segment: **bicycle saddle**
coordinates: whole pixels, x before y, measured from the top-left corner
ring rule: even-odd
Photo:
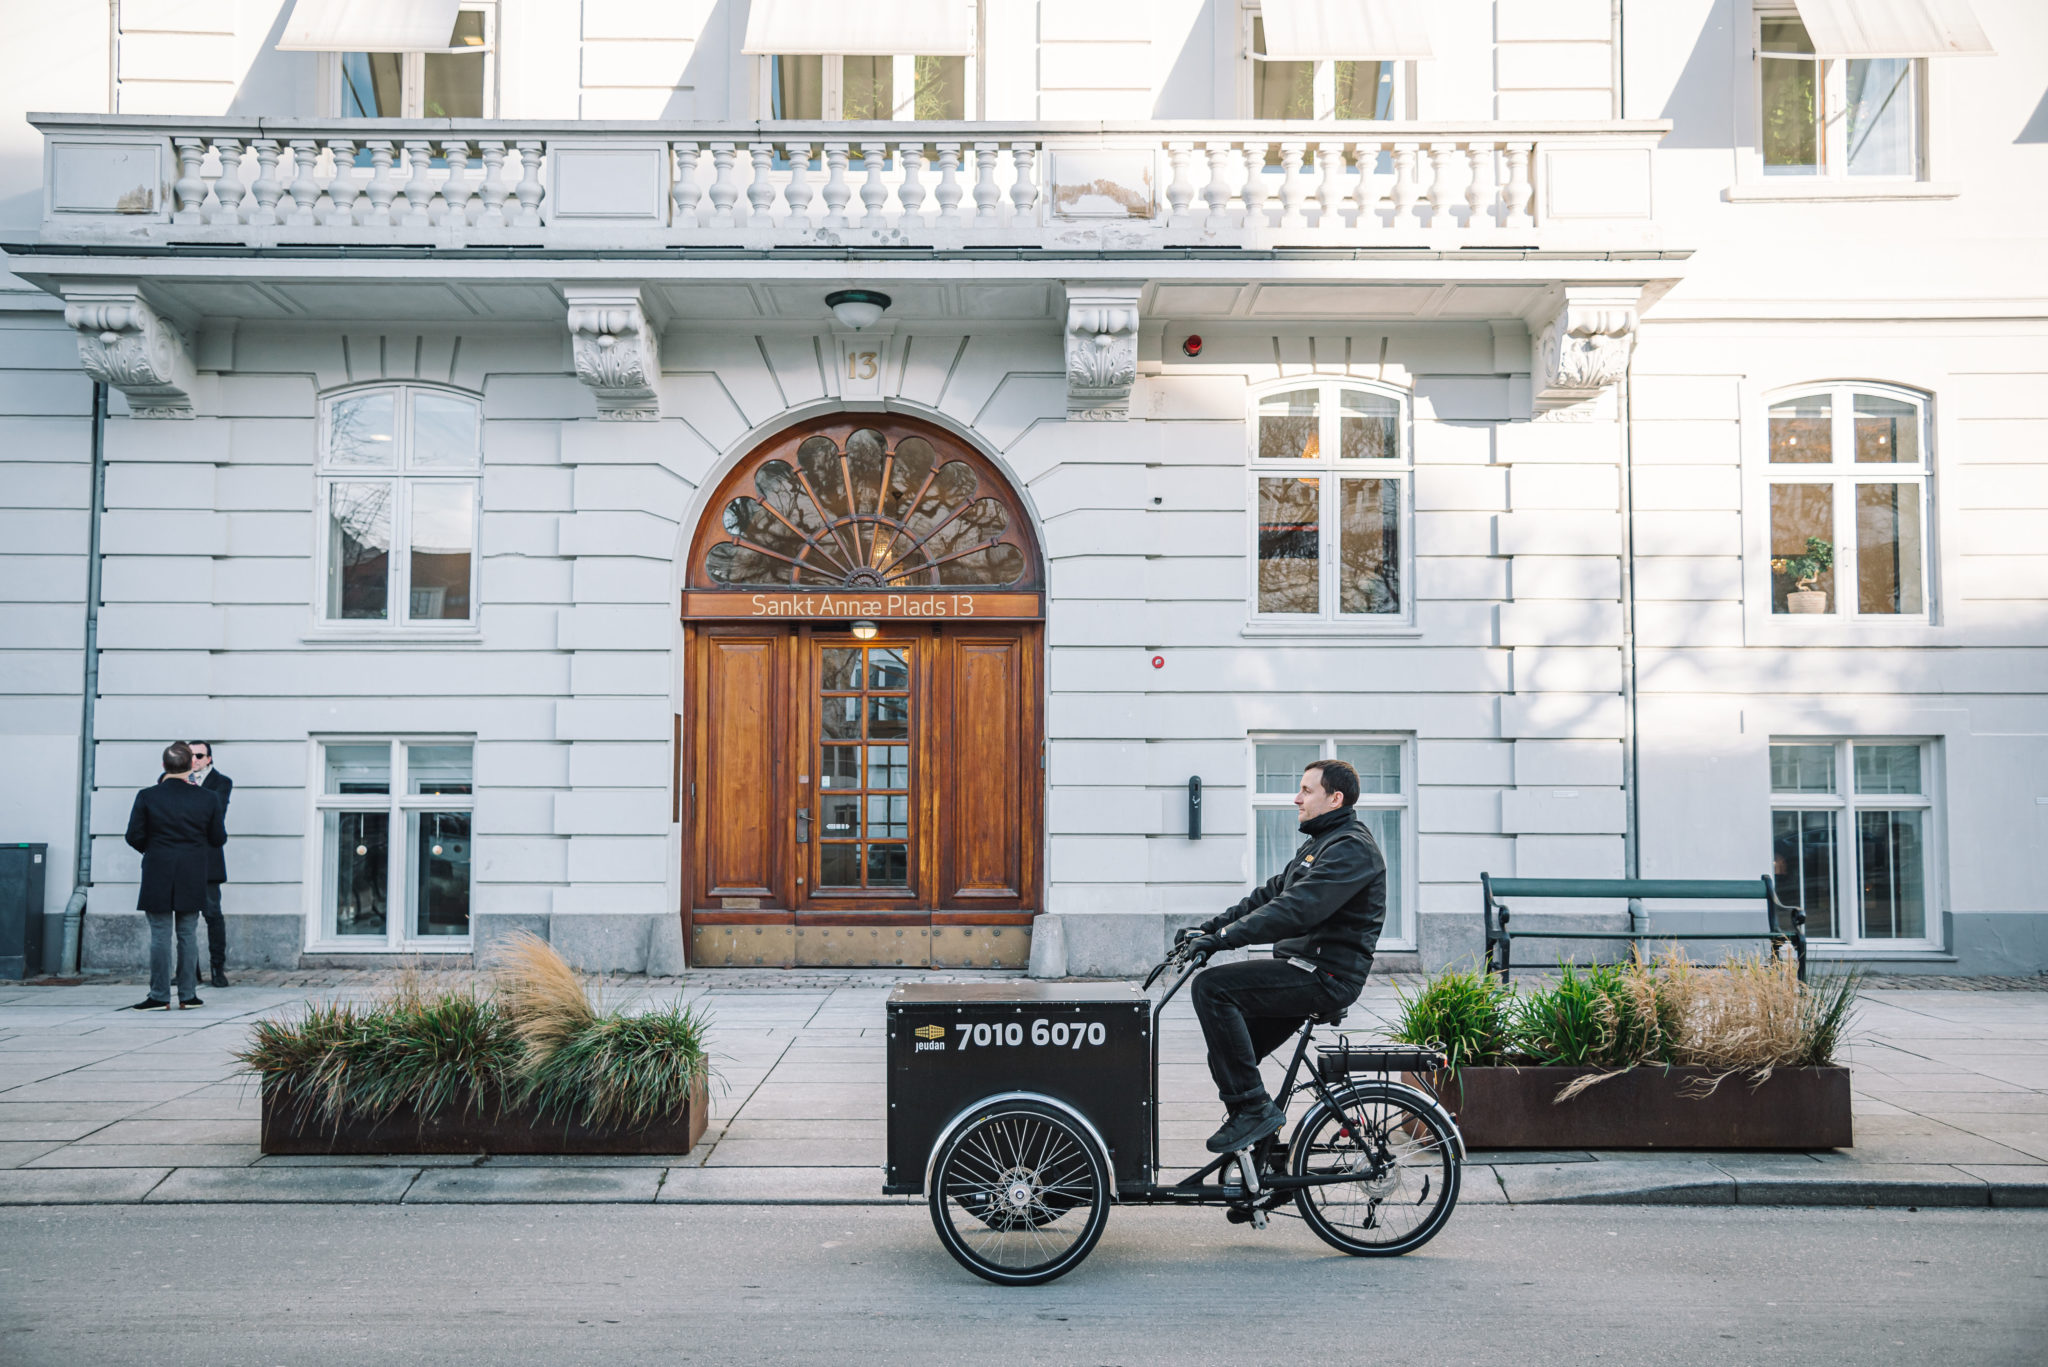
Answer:
[[[1342,1022],[1348,1011],[1348,1006],[1334,1009],[1334,1010],[1315,1015],[1311,1018],[1316,1024],[1334,1026]]]

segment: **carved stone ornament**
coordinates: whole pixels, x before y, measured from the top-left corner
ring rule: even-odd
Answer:
[[[93,378],[121,391],[128,400],[132,416],[141,419],[190,419],[193,415],[191,395],[195,376],[179,332],[146,303],[137,290],[66,294],[65,320],[79,333],[80,364]]]
[[[1139,324],[1138,287],[1069,292],[1065,342],[1068,391],[1068,419],[1075,421],[1123,421],[1128,419],[1131,393],[1135,381]]]
[[[1628,368],[1637,326],[1636,294],[1633,290],[1568,291],[1560,309],[1535,332],[1533,390],[1535,410],[1542,412],[1591,401],[1623,378]]]
[[[659,418],[658,386],[659,382],[658,338],[635,291],[590,291],[566,289],[569,306],[567,319],[572,338],[574,362],[578,378],[595,393],[599,420],[652,421]]]

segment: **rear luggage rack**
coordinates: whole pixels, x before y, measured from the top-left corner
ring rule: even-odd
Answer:
[[[1356,1045],[1346,1041],[1334,1047],[1319,1047],[1316,1065],[1319,1076],[1326,1082],[1333,1082],[1355,1073],[1408,1073],[1426,1076],[1443,1070],[1447,1065],[1447,1057],[1439,1051],[1425,1047],[1396,1044]]]

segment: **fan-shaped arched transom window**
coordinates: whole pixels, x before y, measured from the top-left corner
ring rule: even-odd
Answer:
[[[840,415],[801,425],[768,441],[724,481],[699,533],[690,579],[700,587],[739,589],[1023,589],[1039,585],[1038,553],[1025,516],[1008,484],[988,461],[939,429],[892,416]]]

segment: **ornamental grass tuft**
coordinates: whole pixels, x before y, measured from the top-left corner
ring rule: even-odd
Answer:
[[[1709,1073],[1698,1086],[1708,1092],[1731,1076],[1742,1075],[1759,1085],[1777,1068],[1832,1065],[1852,1014],[1862,978],[1856,972],[1800,983],[1794,963],[1760,953],[1730,958],[1717,967],[1694,964],[1678,949],[1651,959],[1586,967],[1564,962],[1556,981],[1521,992],[1477,971],[1454,970],[1437,975],[1412,997],[1403,992],[1393,1040],[1442,1048],[1455,1068],[1487,1063],[1593,1069],[1560,1090],[1559,1102],[1632,1068],[1647,1065],[1697,1067]]]
[[[260,1077],[266,1093],[284,1096],[302,1123],[311,1117],[330,1125],[353,1119],[383,1120],[404,1108],[422,1116],[438,1113],[495,1115],[508,1105],[532,1105],[543,1117],[564,1117],[591,1126],[621,1125],[637,1128],[678,1111],[712,1072],[704,1046],[708,1020],[702,1012],[674,1004],[633,1014],[603,1010],[592,1002],[582,977],[542,940],[525,936],[499,957],[489,992],[424,990],[416,973],[402,973],[387,999],[374,1004],[308,1003],[298,1017],[257,1021],[247,1046],[235,1055],[244,1072]]]
[[[1480,970],[1451,970],[1433,977],[1412,997],[1398,987],[1399,1017],[1391,1038],[1397,1042],[1443,1050],[1452,1071],[1471,1065],[1497,1062],[1504,1049],[1506,1008],[1513,1000],[1512,988]]]

